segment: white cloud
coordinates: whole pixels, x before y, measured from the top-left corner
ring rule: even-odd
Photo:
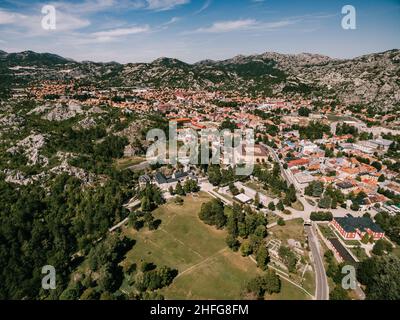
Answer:
[[[147,25],[143,26],[136,26],[128,28],[121,28],[104,31],[97,32],[90,34],[93,36],[99,41],[110,41],[120,37],[130,35],[144,33],[150,31],[150,27]]]
[[[163,24],[164,26],[168,26],[169,25],[174,24],[181,20],[181,18],[179,17],[172,17],[170,20]]]
[[[256,20],[249,19],[245,19],[247,20],[224,21],[220,22],[215,22],[212,26],[205,28],[201,28],[196,31],[201,32],[207,32],[214,33],[227,32],[241,30],[249,28],[251,26],[255,26],[257,22],[256,23]]]
[[[66,12],[71,12],[75,13],[84,14],[99,12],[113,7],[119,4],[114,0],[86,0],[80,3],[63,2],[58,2],[52,3],[56,8],[62,10]]]
[[[7,11],[0,9],[0,25],[11,24],[17,23],[19,20],[25,18],[26,16],[16,13]]]
[[[56,22],[57,20],[56,29],[58,31],[68,31],[81,29],[90,25],[91,24],[89,20],[88,19],[62,12],[62,11],[58,10],[56,13]]]
[[[37,35],[42,34],[49,33],[49,31],[42,28],[41,22],[44,16],[35,14],[29,15],[25,15],[14,12],[0,10],[0,25],[12,25],[14,31],[23,33],[21,35]],[[75,30],[80,29],[86,27],[90,25],[90,21],[75,15],[69,14],[57,9],[56,14],[56,30],[51,32],[63,32]]]
[[[222,21],[213,23],[211,26],[197,29],[196,30],[187,32],[188,33],[221,33],[237,31],[254,30],[263,30],[265,31],[277,29],[291,25],[299,21],[297,20],[284,20],[273,22],[262,22],[252,19],[239,19],[241,20]]]
[[[289,26],[295,24],[301,20],[292,20],[288,19],[290,20],[284,20],[273,22],[260,23],[259,28],[259,29],[270,30],[277,29]]]
[[[147,6],[146,8],[150,10],[161,11],[171,10],[172,9],[178,6],[183,5],[190,3],[190,0],[146,0]]]
[[[121,9],[132,10],[145,9],[157,11],[163,11],[170,10],[178,6],[183,5],[190,3],[190,0],[86,0],[80,3],[73,3],[66,1],[57,2],[51,3],[58,8],[66,11],[71,12],[82,14],[87,14],[99,12],[104,11],[110,9]]]
[[[207,0],[199,10],[198,10],[193,14],[196,14],[194,15],[199,14],[204,11],[211,5],[212,1],[213,0]]]
[[[226,21],[216,22],[209,27],[201,28],[198,29],[193,32],[195,33],[218,33],[229,32],[233,31],[244,30],[254,26],[257,25],[257,21],[252,19],[246,19],[244,20],[238,20]]]

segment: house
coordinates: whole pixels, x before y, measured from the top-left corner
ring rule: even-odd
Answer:
[[[288,166],[289,168],[296,167],[304,166],[309,164],[310,160],[305,158],[300,159],[292,160],[288,162]]]
[[[386,182],[385,188],[392,192],[396,195],[400,195],[400,184],[396,183],[392,181],[391,181],[387,183]]]
[[[336,182],[336,186],[345,194],[348,194],[355,189],[355,186],[349,181],[341,181],[337,183]]]
[[[310,164],[307,169],[310,172],[315,172],[320,171],[321,167],[320,163],[316,162],[311,164]]]
[[[385,139],[376,139],[374,140],[368,140],[369,143],[375,147],[375,149],[379,150],[380,151],[387,152],[389,148],[393,141]]]
[[[367,196],[367,200],[369,204],[381,203],[385,203],[388,199],[384,196],[380,194],[376,193],[374,193]],[[400,208],[399,211],[400,213]]]
[[[301,185],[305,185],[315,180],[315,178],[311,175],[307,173],[299,172],[297,173],[295,173],[294,176],[297,182]]]
[[[300,144],[301,148],[301,152],[304,154],[308,154],[313,153],[318,151],[319,149],[318,145],[315,144],[311,142],[306,142],[302,141]]]
[[[188,171],[175,171],[172,175],[168,177],[163,174],[164,173],[158,172],[157,172],[154,178],[154,183],[158,186],[163,190],[167,190],[171,187],[175,188],[178,182],[182,182],[188,179],[196,180],[197,182],[197,178],[192,172]]]
[[[389,213],[389,214],[393,216],[398,215],[400,214],[400,206],[385,204],[382,207],[382,209]]]
[[[268,156],[269,154],[267,149],[263,145],[257,144],[252,148],[249,148],[245,146],[243,146],[243,150],[242,150],[244,158],[244,159],[246,163],[253,158],[253,161],[255,161],[255,163],[267,163],[268,161]]]
[[[241,194],[236,195],[234,198],[239,201],[239,202],[243,204],[247,204],[251,202],[252,199],[243,193],[239,193]]]
[[[353,148],[367,154],[373,154],[374,150],[374,149],[368,146],[368,144],[361,142],[357,142],[359,143],[353,143]]]
[[[353,217],[350,213],[345,217],[335,217],[331,223],[341,235],[345,239],[361,239],[366,233],[370,236],[372,236],[374,240],[377,240],[383,238],[385,234],[381,227],[375,223],[374,223],[372,219],[368,217]]]
[[[247,145],[242,143],[241,153],[237,149],[233,149],[234,157],[234,163],[252,163],[263,164],[268,162],[269,153],[266,147],[260,144],[256,144],[252,146]],[[232,163],[230,156],[225,154],[224,160],[226,164]]]

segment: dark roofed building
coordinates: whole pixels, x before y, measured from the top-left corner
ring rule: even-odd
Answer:
[[[163,184],[167,183],[167,180],[163,173],[157,172],[155,176],[155,179],[156,183],[160,185]]]
[[[344,261],[349,263],[353,264],[356,262],[352,255],[348,252],[348,251],[341,243],[338,238],[331,238],[327,239],[329,240],[337,253]]]
[[[160,188],[165,190],[172,186],[172,187],[176,187],[177,182],[182,182],[188,179],[195,180],[197,181],[197,178],[192,172],[188,171],[176,171],[170,176],[165,176],[163,173],[159,172],[156,173],[154,178],[155,182]]]
[[[358,237],[362,238],[367,232],[371,236],[373,236],[374,240],[380,239],[384,237],[384,232],[380,226],[373,222],[372,218],[366,217],[354,217],[349,214],[345,217],[335,217],[332,222],[332,225],[337,229],[344,239],[355,239]]]
[[[179,181],[187,177],[190,174],[187,172],[179,171],[175,171],[177,172],[174,172],[170,180],[168,181],[172,182]]]
[[[335,185],[341,189],[348,189],[353,187],[353,184],[347,181],[343,181],[338,183]]]

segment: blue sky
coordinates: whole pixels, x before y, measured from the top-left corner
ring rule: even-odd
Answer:
[[[378,52],[400,47],[400,0],[383,0],[379,1],[363,0],[230,0],[116,0],[48,1],[0,0],[0,49],[9,52],[32,50],[39,52],[50,52],[78,60],[133,62],[146,62],[165,56],[177,58],[187,62],[194,62],[205,59],[225,59],[240,54],[252,54],[270,51],[285,53],[296,53],[307,52],[324,54],[332,57],[347,58],[373,52]],[[357,30],[345,30],[341,27],[342,7],[349,4],[356,8]],[[43,15],[40,11],[44,5],[53,5],[56,9],[56,30],[45,30],[40,26]]]

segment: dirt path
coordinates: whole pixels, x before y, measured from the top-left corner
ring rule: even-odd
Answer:
[[[180,273],[179,273],[175,279],[175,280],[181,276],[193,270],[207,262],[208,262],[228,249],[228,247],[225,247],[214,254],[210,256],[196,264],[186,269]]]

